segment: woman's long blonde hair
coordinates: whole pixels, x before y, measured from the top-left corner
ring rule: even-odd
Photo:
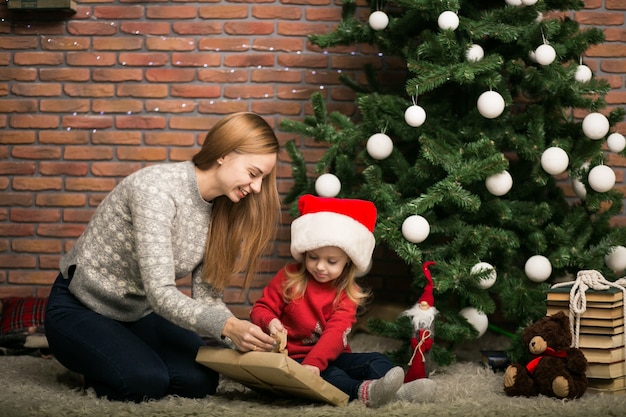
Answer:
[[[356,281],[356,268],[351,261],[344,269],[339,277],[331,282],[336,290],[335,304],[339,301],[341,294],[345,293],[348,298],[358,306],[364,305],[371,293],[360,286]],[[283,296],[286,302],[296,300],[304,296],[308,280],[313,278],[310,277],[306,268],[305,262],[301,262],[294,270],[292,264],[285,267],[286,279],[283,286]]]
[[[236,274],[245,272],[243,288],[249,287],[257,270],[261,256],[275,236],[280,215],[280,202],[276,182],[276,165],[271,172],[263,178],[260,193],[251,193],[239,202],[234,204],[226,195],[214,198],[211,220],[203,266],[203,279],[217,290],[222,291]],[[247,154],[278,154],[279,144],[273,130],[262,117],[254,113],[241,112],[232,114],[218,121],[208,133],[199,152],[193,156],[192,161],[199,170],[206,170],[216,165],[218,159],[232,152]]]

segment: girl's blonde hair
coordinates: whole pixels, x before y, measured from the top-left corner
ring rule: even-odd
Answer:
[[[364,305],[371,293],[357,284],[356,279],[356,268],[353,262],[350,262],[344,269],[339,277],[331,282],[336,290],[335,304],[339,301],[341,293],[345,293],[348,298],[358,306]],[[286,302],[290,302],[298,299],[304,296],[308,279],[311,279],[306,268],[305,262],[297,264],[297,269],[290,268],[289,265],[285,267],[286,277],[283,287],[283,296]]]
[[[214,198],[211,220],[203,266],[203,279],[217,290],[222,292],[236,274],[245,271],[243,287],[249,288],[259,265],[261,256],[275,237],[280,216],[280,201],[276,183],[276,165],[263,179],[260,192],[250,194],[237,203],[233,203],[226,195]],[[218,159],[232,152],[244,154],[278,154],[279,144],[273,130],[262,117],[254,113],[241,112],[232,114],[218,121],[208,133],[199,152],[193,156],[192,161],[199,170],[207,170],[216,165]]]

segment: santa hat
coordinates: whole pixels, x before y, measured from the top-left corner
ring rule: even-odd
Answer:
[[[422,266],[422,270],[428,281],[426,285],[423,293],[419,299],[418,304],[424,301],[428,303],[429,306],[434,306],[433,286],[433,282],[431,274],[428,268],[431,265],[437,264],[433,261],[426,261]]]
[[[358,272],[365,272],[369,267],[375,244],[375,239],[373,233],[377,214],[375,205],[369,201],[354,199],[347,199],[319,197],[308,194],[300,197],[298,207],[301,216],[293,221],[291,227],[291,254],[299,262],[303,260],[306,251],[328,246],[338,247],[346,253],[354,264]]]

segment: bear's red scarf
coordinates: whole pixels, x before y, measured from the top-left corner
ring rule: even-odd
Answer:
[[[544,356],[548,356],[564,358],[568,355],[564,350],[556,351],[552,348],[548,347],[541,355],[537,357],[532,360],[526,365],[526,369],[527,369],[529,373],[533,374],[536,368],[541,360]]]

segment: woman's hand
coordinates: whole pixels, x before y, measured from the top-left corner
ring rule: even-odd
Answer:
[[[239,319],[235,317],[230,317],[226,322],[222,331],[222,335],[231,339],[237,349],[242,352],[255,351],[271,351],[273,348],[276,342],[273,338],[268,335],[258,326],[248,321]]]

